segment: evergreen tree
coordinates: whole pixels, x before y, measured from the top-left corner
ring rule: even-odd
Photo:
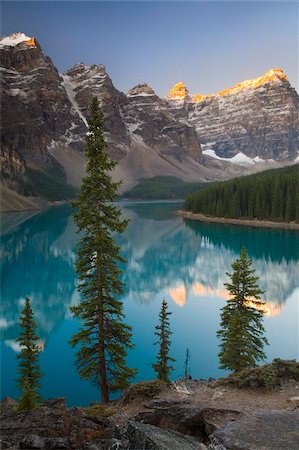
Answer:
[[[154,369],[157,374],[157,378],[165,382],[169,382],[169,376],[170,372],[174,369],[169,363],[176,360],[169,355],[169,351],[171,343],[170,336],[172,333],[170,330],[169,321],[169,317],[171,314],[171,312],[167,311],[168,306],[166,301],[163,299],[159,316],[159,324],[155,327],[156,331],[155,333],[158,337],[158,341],[154,344],[159,346],[159,350],[156,359],[156,363],[152,365]]]
[[[25,306],[20,317],[20,326],[22,330],[17,340],[21,348],[21,350],[17,357],[20,360],[18,366],[19,377],[18,380],[18,385],[21,390],[21,395],[19,399],[19,404],[18,409],[22,411],[29,411],[35,408],[40,400],[40,396],[38,392],[40,385],[40,381],[42,374],[39,369],[38,359],[39,351],[38,342],[39,338],[36,332],[36,324],[34,318],[33,312],[30,305],[30,299],[26,297]]]
[[[267,341],[264,336],[263,317],[263,307],[264,303],[259,296],[264,292],[258,288],[258,277],[254,276],[255,270],[251,268],[252,260],[247,257],[246,249],[243,246],[240,257],[232,265],[233,272],[229,275],[231,282],[225,284],[230,294],[230,298],[227,303],[222,309],[221,318],[221,329],[216,333],[221,341],[221,350],[219,354],[221,366],[220,367],[225,369],[229,369],[237,372],[242,369],[255,366],[257,361],[262,361],[265,357],[263,348]]]
[[[187,380],[190,378],[190,370],[189,366],[190,360],[190,355],[189,348],[187,348],[186,351],[184,367],[184,379]]]
[[[203,188],[199,191],[188,195],[184,207],[194,213],[199,213],[221,217],[246,218],[263,220],[264,219],[276,221],[299,221],[299,204],[298,200],[299,184],[299,163],[285,168],[270,170],[253,175],[242,177],[227,181],[215,183],[207,183],[207,187]]]
[[[122,390],[128,386],[130,378],[135,376],[136,370],[126,366],[127,349],[134,348],[131,342],[132,332],[131,327],[124,323],[123,304],[119,298],[123,292],[123,284],[121,280],[122,271],[119,266],[125,262],[120,253],[120,249],[115,241],[114,234],[124,232],[128,222],[122,219],[120,209],[112,203],[116,197],[119,184],[112,181],[110,173],[117,163],[109,159],[106,152],[106,146],[103,135],[103,117],[99,110],[98,100],[93,97],[85,150],[87,162],[87,174],[84,178],[76,200],[73,205],[75,209],[74,217],[79,231],[83,233],[78,246],[76,268],[79,278],[78,290],[83,295],[79,305],[70,308],[73,315],[82,320],[82,326],[70,341],[71,346],[80,346],[76,356],[76,360],[78,371],[81,377],[94,383],[100,388],[102,402],[108,402],[110,392]]]
[[[298,202],[299,196],[299,181],[298,181],[295,192],[296,192],[295,197],[296,201],[295,212],[295,219],[296,223],[299,223],[299,200]]]

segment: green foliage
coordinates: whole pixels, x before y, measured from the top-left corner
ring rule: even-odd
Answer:
[[[51,172],[47,172],[38,170],[32,168],[28,168],[27,173],[30,181],[27,182],[26,187],[26,195],[37,196],[44,198],[51,201],[56,201],[74,199],[78,189],[70,185],[63,179],[57,179],[57,175]]]
[[[288,360],[274,359],[272,363],[257,367],[244,369],[237,373],[234,373],[225,378],[219,380],[217,384],[224,385],[231,385],[240,388],[265,388],[271,390],[280,387],[284,380],[292,379],[298,381],[299,381],[299,363],[294,360]]]
[[[140,382],[130,385],[126,391],[125,391],[121,400],[122,404],[127,404],[138,398],[153,398],[159,394],[167,385],[164,381],[158,380],[150,380],[148,381],[144,381]]]
[[[158,325],[155,327],[156,331],[155,333],[158,337],[158,341],[154,344],[159,346],[159,349],[155,364],[152,365],[157,375],[158,380],[169,382],[169,376],[170,372],[174,369],[169,363],[176,360],[169,355],[169,351],[171,343],[170,336],[172,333],[170,330],[169,322],[169,318],[168,318],[171,314],[171,312],[167,311],[168,306],[166,301],[163,299],[159,316],[160,320]]]
[[[67,200],[75,198],[78,189],[68,184],[66,178],[65,172],[61,165],[53,158],[50,166],[46,170],[42,170],[30,165],[28,165],[24,162],[25,173],[20,177],[16,178],[13,174],[9,174],[9,180],[11,181],[15,181],[19,184],[20,194],[26,196],[37,196],[52,201],[56,201]],[[4,179],[8,178],[7,174],[2,171],[1,174]]]
[[[76,200],[73,205],[75,210],[74,216],[78,229],[82,234],[78,247],[77,254],[76,268],[79,278],[78,290],[83,295],[79,305],[70,308],[73,315],[82,320],[83,324],[80,329],[69,342],[73,346],[80,346],[76,356],[78,371],[81,377],[94,383],[100,387],[103,402],[109,401],[109,393],[127,388],[130,378],[134,377],[136,370],[127,367],[126,362],[127,350],[133,347],[131,342],[132,332],[131,327],[124,323],[123,304],[119,299],[123,292],[123,284],[121,280],[122,271],[118,265],[125,263],[120,254],[120,249],[114,238],[115,233],[122,233],[127,225],[127,221],[121,219],[121,210],[112,203],[116,197],[119,184],[112,181],[110,173],[117,163],[108,158],[102,130],[103,118],[99,110],[98,100],[94,98],[91,105],[91,112],[85,150],[87,162],[87,174],[83,181]]]
[[[140,179],[136,186],[122,195],[123,198],[134,199],[145,199],[149,200],[160,199],[181,199],[186,197],[186,195],[206,187],[207,183],[203,182],[187,182],[172,176],[156,176],[154,177],[145,179],[145,178]]]
[[[246,249],[243,246],[240,257],[232,265],[233,272],[229,275],[231,282],[225,284],[230,294],[230,298],[227,303],[222,309],[221,318],[221,329],[216,333],[221,341],[221,350],[219,354],[221,366],[221,368],[232,370],[237,372],[245,368],[255,366],[257,361],[262,361],[265,357],[263,348],[267,341],[263,335],[264,331],[263,323],[263,307],[264,303],[259,296],[264,293],[258,287],[258,277],[254,276],[254,269],[251,269],[252,260],[247,257]]]
[[[39,351],[38,342],[39,338],[36,333],[36,324],[34,320],[33,312],[30,305],[30,299],[26,297],[25,306],[20,317],[20,326],[22,330],[17,340],[21,348],[21,350],[17,357],[19,359],[18,370],[19,374],[18,385],[21,390],[21,395],[19,401],[18,410],[27,411],[34,409],[37,405],[40,399],[38,392],[42,375],[39,369],[38,358]]]
[[[89,406],[84,408],[80,408],[82,409],[80,410],[89,416],[101,418],[106,418],[112,416],[114,413],[112,409],[100,403],[94,403]]]
[[[272,170],[211,185],[200,191],[189,195],[186,200],[184,207],[194,213],[200,213],[220,217],[226,217],[263,220],[284,221],[286,222],[293,221],[299,222],[299,209],[298,205],[299,183],[299,164],[283,168]]]

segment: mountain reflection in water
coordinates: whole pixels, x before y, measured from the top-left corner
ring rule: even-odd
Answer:
[[[216,329],[219,323],[219,310],[229,296],[223,284],[228,280],[226,272],[230,272],[232,262],[238,257],[242,246],[246,247],[260,281],[260,286],[265,292],[266,314],[273,323],[267,325],[273,345],[272,355],[282,351],[278,345],[282,328],[293,330],[294,306],[283,315],[286,305],[298,305],[299,297],[299,232],[287,230],[263,229],[195,222],[175,216],[174,211],[181,205],[174,203],[152,203],[128,204],[122,203],[123,215],[131,220],[126,232],[118,238],[122,254],[127,261],[123,275],[125,308],[128,320],[133,326],[136,349],[130,356],[134,364],[140,360],[140,379],[153,376],[148,361],[153,353],[152,335],[161,299],[165,297],[173,311],[173,352],[179,356],[195,337],[211,342],[209,351],[201,349],[201,361],[198,366],[200,376],[207,374],[202,368],[204,363],[210,376],[217,376],[218,372]],[[30,297],[38,326],[41,348],[47,350],[47,346],[62,333],[66,342],[63,350],[69,352],[69,360],[74,359],[66,341],[77,326],[69,311],[69,306],[77,303],[79,298],[76,288],[76,277],[74,265],[78,238],[70,207],[64,206],[50,209],[41,213],[18,213],[2,215],[1,258],[2,300],[0,306],[0,335],[5,348],[18,352],[16,340],[19,333],[18,319],[23,307],[26,295]],[[196,323],[196,317],[203,321],[200,328]],[[142,356],[139,349],[140,345],[144,346]],[[14,358],[9,352],[5,358]],[[11,362],[11,371],[16,370]],[[295,343],[291,351],[293,356]]]

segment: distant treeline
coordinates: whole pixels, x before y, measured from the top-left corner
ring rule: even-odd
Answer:
[[[147,179],[140,179],[137,185],[129,191],[125,192],[122,196],[123,198],[134,199],[145,199],[149,200],[162,199],[182,199],[192,192],[198,191],[208,184],[205,182],[187,182],[173,176],[157,176]]]
[[[299,222],[299,163],[285,168],[270,170],[257,174],[246,176],[223,182],[214,184],[199,191],[191,194],[186,198],[185,205],[185,209],[196,213],[200,213],[220,217],[251,219],[282,221],[288,222],[293,221]]]

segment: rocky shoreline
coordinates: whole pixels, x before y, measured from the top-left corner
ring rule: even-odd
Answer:
[[[292,222],[278,222],[262,220],[252,219],[253,220],[245,219],[238,219],[222,217],[209,216],[201,214],[195,214],[188,211],[178,210],[176,214],[186,219],[195,220],[204,222],[208,222],[225,224],[240,225],[256,227],[277,228],[289,229],[294,230],[299,230],[299,224]]]
[[[217,382],[191,381],[186,382],[182,381],[159,387],[159,392],[150,384],[142,386],[143,391],[133,388],[134,395],[126,393],[117,401],[106,406],[94,404],[86,408],[67,408],[65,398],[49,399],[31,413],[17,413],[15,400],[7,398],[1,401],[1,449],[36,449],[49,448],[53,449],[114,450],[297,450],[299,446],[299,398],[294,395],[299,392],[299,386],[295,380],[289,380],[279,389],[272,392],[259,389],[248,390],[219,386]]]

